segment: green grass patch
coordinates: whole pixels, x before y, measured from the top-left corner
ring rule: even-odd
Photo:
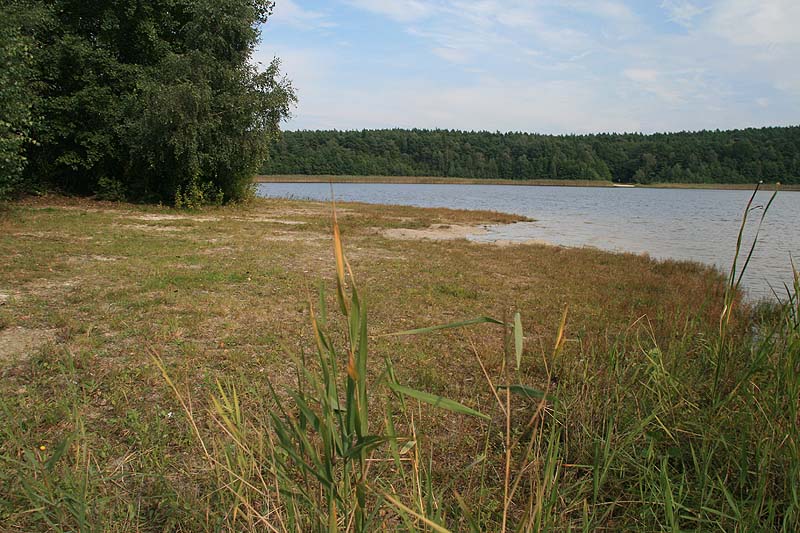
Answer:
[[[527,531],[554,530],[796,530],[800,525],[798,404],[800,392],[800,308],[796,299],[750,307],[717,271],[689,263],[657,262],[638,256],[532,245],[501,247],[456,241],[393,240],[383,234],[384,228],[513,221],[515,217],[491,213],[342,204],[337,217],[345,243],[339,254],[330,244],[330,206],[309,202],[262,200],[240,208],[223,207],[188,213],[157,208],[48,197],[13,204],[0,220],[0,316],[0,522],[13,530],[94,531],[294,531],[332,530]],[[496,321],[464,320],[491,315]]]

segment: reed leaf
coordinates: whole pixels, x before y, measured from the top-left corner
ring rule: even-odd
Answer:
[[[455,401],[430,393],[414,389],[390,382],[387,385],[395,392],[428,404],[458,413],[478,417],[484,419],[489,420],[490,416],[463,405]]]
[[[502,325],[507,325],[503,322],[486,316],[482,316],[476,318],[447,324],[408,330],[392,333],[380,335],[377,337],[400,336],[405,336],[429,333],[431,332],[449,329],[454,329],[472,325],[486,323]]]
[[[515,348],[516,366],[516,370],[519,371],[521,366],[521,361],[523,350],[523,331],[520,312],[516,312],[514,316],[514,334]]]
[[[497,385],[497,391],[508,389],[512,393],[526,398],[539,400],[544,399],[551,402],[556,402],[556,398],[553,396],[548,394],[541,390],[522,384],[513,384],[509,385]]]

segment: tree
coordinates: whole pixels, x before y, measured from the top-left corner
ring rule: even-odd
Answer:
[[[30,85],[32,73],[29,67],[31,43],[24,35],[22,29],[21,13],[17,11],[14,2],[0,6],[0,85],[0,200],[7,198],[20,188],[26,160],[24,153],[25,144],[30,140],[29,135],[32,122],[31,106],[34,98]]]
[[[291,83],[281,76],[277,58],[262,72],[250,63],[259,35],[258,28],[272,12],[269,0],[31,0],[47,12],[30,30],[37,40],[36,73],[43,87],[34,113],[46,118],[32,135],[39,145],[28,147],[29,174],[69,191],[84,194],[186,205],[241,199],[266,155],[268,146],[277,136],[281,120],[287,117],[295,98]]]
[[[709,131],[646,135],[638,134],[615,134],[552,136],[522,133],[502,133],[427,130],[301,131],[284,133],[274,150],[274,156],[261,168],[265,174],[311,173],[453,176],[469,178],[535,178],[602,180],[645,183],[660,182],[752,182],[762,179],[787,183],[800,183],[800,126],[726,131]],[[334,169],[328,163],[337,161]],[[385,146],[397,147],[388,151]]]

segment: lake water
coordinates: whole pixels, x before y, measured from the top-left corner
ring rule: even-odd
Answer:
[[[734,255],[737,236],[743,213],[751,192],[730,190],[514,186],[502,185],[400,184],[335,184],[336,198],[343,201],[497,211],[517,214],[533,218],[535,222],[489,227],[489,234],[469,237],[477,241],[508,240],[516,241],[537,240],[559,245],[576,247],[589,246],[605,250],[644,253],[659,259],[667,258],[697,261],[717,266],[727,273]],[[785,296],[784,283],[791,285],[792,275],[790,256],[800,263],[800,192],[779,192],[764,221],[757,246],[743,282],[752,298],[771,297],[773,289]],[[259,196],[330,200],[330,186],[326,183],[262,183],[258,188]],[[771,192],[759,192],[753,206],[763,206],[753,211],[749,218],[747,236],[752,236]]]

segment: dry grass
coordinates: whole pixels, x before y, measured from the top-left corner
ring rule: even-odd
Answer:
[[[266,395],[265,375],[278,387],[296,383],[296,369],[289,356],[314,350],[307,305],[318,279],[333,284],[329,205],[310,202],[258,199],[248,206],[217,208],[189,214],[169,209],[51,197],[18,202],[0,213],[0,293],[8,296],[0,303],[0,331],[57,331],[50,342],[0,360],[0,394],[7,399],[0,421],[11,428],[0,443],[6,454],[20,458],[61,441],[78,419],[87,421],[80,434],[98,478],[110,480],[94,498],[98,515],[124,529],[158,530],[203,524],[204,510],[185,507],[201,500],[203,464],[174,395],[165,386],[149,355],[156,350],[176,382],[201,412],[217,379],[236,381],[254,406]],[[459,240],[398,240],[383,234],[388,229],[515,222],[521,218],[497,213],[354,204],[342,204],[338,216],[350,260],[370,308],[370,336],[482,315],[505,317],[519,309],[526,333],[526,359],[551,349],[564,306],[570,309],[568,333],[560,358],[572,363],[558,376],[533,363],[524,376],[533,385],[557,379],[580,400],[605,385],[606,376],[580,376],[591,369],[586,354],[604,354],[626,337],[640,335],[634,323],[645,324],[654,342],[667,346],[689,329],[701,336],[714,331],[724,288],[720,274],[700,265],[590,250],[531,245],[498,247]],[[495,401],[482,382],[474,354],[503,354],[503,337],[477,331],[440,333],[412,340],[374,338],[370,358],[391,356],[399,381],[479,408]],[[436,445],[437,477],[458,474],[481,447],[477,423],[441,412],[419,413],[419,425]],[[28,516],[13,495],[0,493],[0,521],[24,528]],[[484,355],[488,373],[497,374],[503,364],[501,356]]]

